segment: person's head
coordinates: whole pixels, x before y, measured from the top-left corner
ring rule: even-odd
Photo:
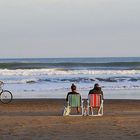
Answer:
[[[71,90],[74,91],[76,90],[76,87],[73,83],[71,86]]]
[[[101,88],[98,83],[95,83],[94,88],[96,90],[101,90]]]
[[[97,83],[95,83],[94,88],[99,88],[99,84]]]

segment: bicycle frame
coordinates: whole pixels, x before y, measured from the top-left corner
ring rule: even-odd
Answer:
[[[5,84],[4,83],[0,81],[0,101],[5,104],[10,103],[12,101],[13,97],[12,93],[10,91],[6,90],[5,90],[1,87]]]

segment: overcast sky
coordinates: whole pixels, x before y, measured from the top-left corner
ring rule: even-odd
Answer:
[[[132,56],[140,56],[140,0],[0,0],[0,58],[9,58],[13,57],[17,58],[28,57],[96,57],[125,56],[123,57]]]

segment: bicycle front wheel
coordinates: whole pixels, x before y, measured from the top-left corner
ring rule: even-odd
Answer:
[[[5,103],[10,103],[12,101],[13,97],[12,93],[11,92],[7,90],[3,90],[3,91],[0,96],[0,98],[1,102],[7,104]]]

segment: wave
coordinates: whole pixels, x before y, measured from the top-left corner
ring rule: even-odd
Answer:
[[[55,77],[56,78],[41,78],[37,77],[39,78],[29,78],[25,79],[27,78],[20,79],[16,80],[18,79],[10,79],[5,81],[5,83],[10,84],[29,84],[42,83],[46,82],[51,83],[93,83],[97,82],[108,83],[116,83],[131,82],[138,82],[140,81],[140,77],[132,78],[134,77],[115,77],[101,78],[97,77],[93,78],[86,77],[82,77],[62,78],[63,77],[59,78]]]
[[[92,76],[97,75],[102,75],[100,76],[105,75],[103,76],[112,75],[116,75],[114,76],[121,75],[125,75],[123,76],[132,75],[140,75],[140,70],[72,70],[56,69],[18,69],[14,70],[4,69],[0,69],[0,76],[34,76],[51,75],[62,75],[60,76],[66,75],[64,76],[69,75],[94,75]]]
[[[75,77],[77,78],[61,78],[63,79],[58,78],[54,78],[40,79],[38,80],[40,81],[55,82],[73,82],[80,83],[78,82],[82,83],[86,83],[97,82],[120,82],[129,81],[133,82],[140,81],[140,76],[139,78],[125,77],[115,77],[101,78],[96,77],[98,78],[92,78],[84,77],[86,78],[79,77]]]
[[[79,62],[67,62],[51,63],[45,63],[47,62],[42,63],[38,63],[22,62],[23,63],[19,62],[15,62],[11,63],[0,63],[0,69],[34,69],[51,68],[55,68],[72,69],[78,69],[76,68],[85,69],[128,69],[132,70],[130,69],[140,70],[140,62],[114,62],[98,63],[93,63],[89,62],[91,63]]]

